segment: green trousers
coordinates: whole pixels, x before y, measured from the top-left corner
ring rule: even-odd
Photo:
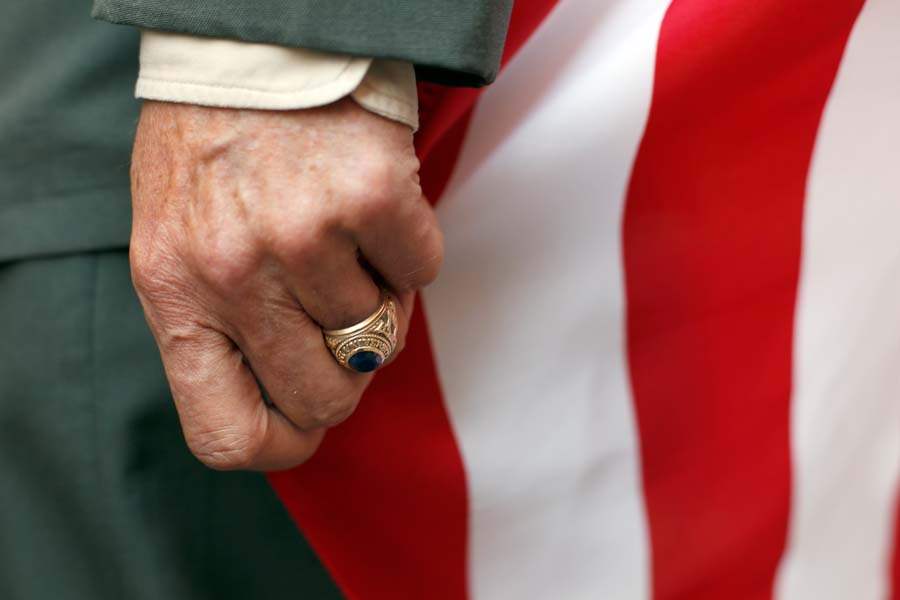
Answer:
[[[214,472],[203,467],[186,450],[156,349],[131,286],[125,250],[25,260],[0,264],[0,598],[7,600],[68,600],[329,599],[341,596],[260,474]]]

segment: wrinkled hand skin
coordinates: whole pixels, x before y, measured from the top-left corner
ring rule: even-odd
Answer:
[[[340,368],[323,343],[321,328],[342,328],[364,319],[380,305],[379,281],[400,299],[400,347],[405,336],[414,292],[436,278],[443,255],[442,238],[433,212],[421,193],[410,128],[372,114],[347,99],[324,108],[295,111],[233,110],[154,102],[144,103],[135,141],[132,169],[133,227],[130,258],[134,284],[162,357],[188,446],[203,463],[215,469],[281,470],[301,463],[314,453],[327,429],[351,415],[371,377]],[[273,404],[265,404],[259,385],[265,389]]]

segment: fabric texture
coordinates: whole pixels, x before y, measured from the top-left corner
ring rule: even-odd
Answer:
[[[415,130],[418,126],[418,106],[413,66],[407,62],[359,57],[304,49],[144,30],[141,37],[140,68],[135,94],[139,98],[222,107],[258,109],[301,109],[326,105],[349,95],[365,108],[380,115],[406,124]]]
[[[304,599],[327,600],[341,597],[260,474],[215,472],[204,467],[186,450],[157,351],[130,283],[127,253],[116,251],[17,261],[0,266],[0,488],[0,598],[7,600],[107,600]]]
[[[31,256],[126,246],[130,232],[129,155],[139,105],[131,95],[138,64],[138,33],[130,29],[112,27],[92,21],[84,4],[62,0],[6,0],[0,3],[0,130],[0,261]]]
[[[456,85],[482,85],[493,81],[497,73],[512,0],[481,0],[465,3],[442,0],[347,0],[340,2],[313,0],[238,0],[226,3],[203,0],[95,0],[93,14],[99,19],[143,28],[306,48],[362,56],[406,60],[415,64],[421,78]]]

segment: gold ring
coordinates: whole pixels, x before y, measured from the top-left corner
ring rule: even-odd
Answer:
[[[332,354],[340,365],[353,371],[362,373],[374,371],[390,358],[395,349],[397,341],[397,311],[396,302],[390,294],[386,292],[382,296],[381,306],[371,315],[364,320],[350,327],[334,330],[323,330],[325,342]]]

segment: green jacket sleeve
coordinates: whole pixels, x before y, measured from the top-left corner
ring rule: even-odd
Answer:
[[[415,64],[420,78],[445,84],[475,86],[490,83],[496,77],[513,0],[94,0],[93,15],[100,20],[145,28],[306,48],[357,55],[407,60]]]

